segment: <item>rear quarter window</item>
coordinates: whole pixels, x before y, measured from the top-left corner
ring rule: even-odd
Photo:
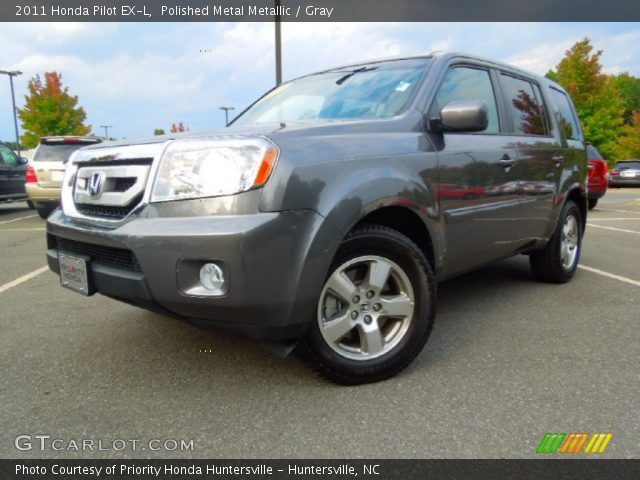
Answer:
[[[578,122],[573,110],[570,100],[566,94],[554,88],[550,88],[551,95],[558,111],[558,120],[560,129],[564,132],[565,138],[568,140],[574,140],[578,141],[582,140],[581,134]]]

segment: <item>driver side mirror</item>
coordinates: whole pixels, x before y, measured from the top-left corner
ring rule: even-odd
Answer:
[[[432,130],[436,132],[478,132],[486,130],[488,126],[488,109],[486,103],[481,100],[474,100],[468,101],[453,101],[446,104],[440,111],[439,117],[429,119],[429,125]]]
[[[19,159],[19,163],[22,165],[24,165],[28,164],[29,160],[25,157],[20,157]]]

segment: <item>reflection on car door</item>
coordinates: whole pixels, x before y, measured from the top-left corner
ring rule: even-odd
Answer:
[[[484,100],[488,106],[489,124],[485,131],[477,134],[461,133],[445,133],[436,138],[436,148],[438,153],[439,185],[437,196],[443,217],[448,249],[442,275],[448,276],[513,252],[518,209],[517,178],[513,172],[517,159],[517,150],[510,137],[502,135],[499,111],[491,73],[488,69],[473,65],[457,65],[450,68],[431,107],[429,115],[434,116],[448,103],[455,100]]]
[[[25,195],[25,182],[26,166],[21,164],[17,155],[9,148],[5,145],[0,144],[0,195],[13,196]]]
[[[499,76],[505,103],[505,108],[508,114],[507,122],[512,138],[518,149],[519,161],[514,171],[519,180],[518,191],[520,205],[518,214],[519,220],[518,234],[520,238],[519,242],[524,246],[548,235],[549,220],[558,186],[559,165],[562,159],[562,150],[558,135],[553,136],[546,103],[537,84],[530,79],[503,72]]]

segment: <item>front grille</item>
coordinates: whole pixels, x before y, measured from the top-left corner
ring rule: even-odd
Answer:
[[[79,163],[73,191],[74,209],[83,216],[110,221],[118,221],[124,219],[142,202],[153,158],[139,158],[116,162],[109,160],[83,162]]]
[[[84,215],[94,217],[100,217],[115,220],[119,220],[125,217],[137,207],[141,199],[141,197],[135,199],[127,206],[122,207],[118,206],[114,206],[91,204],[75,204],[77,210]]]
[[[114,185],[113,191],[118,192],[125,192],[135,184],[138,178],[132,177],[124,177],[122,178],[117,178],[115,182],[115,187]]]
[[[92,244],[56,237],[57,249],[63,253],[73,254],[90,257],[92,262],[113,267],[138,272],[142,271],[134,254],[129,250]]]

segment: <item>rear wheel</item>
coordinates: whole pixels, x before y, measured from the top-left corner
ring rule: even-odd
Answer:
[[[29,209],[35,209],[35,206],[31,200],[27,200],[26,202]]]
[[[422,349],[430,333],[435,315],[436,286],[432,270],[422,251],[407,237],[392,229],[375,225],[366,225],[353,231],[341,245],[319,297],[316,315],[301,346],[317,372],[324,377],[336,383],[350,385],[379,381],[395,375],[409,364]]]
[[[582,239],[582,224],[580,211],[576,203],[570,200],[563,207],[556,230],[544,249],[532,252],[530,256],[530,264],[534,277],[543,281],[555,283],[566,283],[575,275],[580,256]]]
[[[597,205],[598,201],[597,197],[596,199],[588,199],[588,209],[591,210]]]

